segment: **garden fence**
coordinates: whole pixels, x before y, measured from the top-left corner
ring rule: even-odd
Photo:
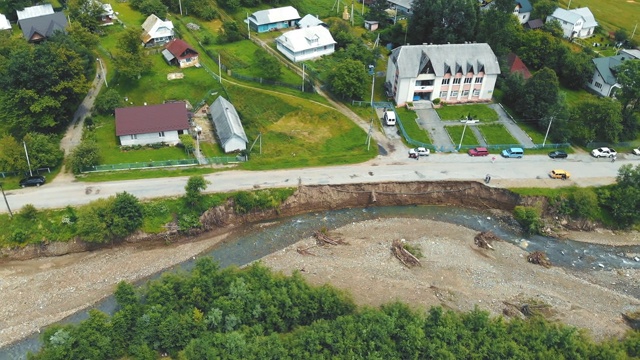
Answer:
[[[181,159],[179,160],[151,161],[145,162],[127,163],[113,164],[99,165],[83,168],[82,173],[96,172],[104,172],[125,170],[138,169],[164,168],[169,167],[180,167],[197,166],[199,164],[197,159]],[[243,161],[241,157],[210,157],[206,159],[208,164],[222,164],[237,163]]]

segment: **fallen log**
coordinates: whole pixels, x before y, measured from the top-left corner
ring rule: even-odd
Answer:
[[[475,245],[481,248],[493,250],[494,249],[492,245],[491,245],[493,241],[500,240],[493,232],[489,231],[483,231],[485,232],[481,232],[474,237],[474,241]]]
[[[393,241],[391,249],[396,258],[404,265],[409,268],[416,266],[422,266],[420,260],[404,248],[402,241],[396,239]]]
[[[316,256],[315,254],[308,251],[310,249],[316,246],[317,245],[314,245],[307,248],[299,248],[301,247],[296,248],[296,250],[299,254],[304,255],[312,256]]]
[[[317,244],[320,245],[329,244],[331,245],[348,244],[345,242],[341,239],[335,239],[331,238],[324,233],[320,231],[315,231],[313,235],[316,239]]]

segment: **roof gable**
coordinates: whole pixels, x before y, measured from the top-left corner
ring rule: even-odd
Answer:
[[[507,64],[509,68],[510,73],[518,73],[522,74],[523,78],[527,79],[531,77],[531,74],[527,67],[517,55],[513,53],[509,53],[507,56]]]
[[[321,20],[315,16],[310,14],[306,14],[299,22],[298,20],[298,27],[300,28],[311,27],[319,25],[324,25],[325,23]]]
[[[141,134],[168,131],[185,130],[189,129],[188,115],[185,102],[176,102],[156,105],[119,108],[115,110],[116,124],[116,136]]]
[[[286,47],[296,52],[328,45],[334,44],[336,43],[328,29],[323,26],[320,25],[312,27],[299,29],[286,32],[277,38],[276,41]]]
[[[581,16],[584,20],[584,27],[594,27],[598,26],[598,24],[595,19],[594,15],[591,12],[588,7],[582,7],[584,8],[580,8],[569,10]]]
[[[519,6],[519,10],[518,8],[519,13],[528,13],[533,11],[533,9],[531,3],[530,4],[529,0],[516,0],[513,2],[517,5],[515,6]]]
[[[66,28],[68,24],[66,16],[60,12],[22,20],[21,19],[20,26],[24,37],[29,41],[36,40],[53,35],[56,31],[60,31],[66,33]]]
[[[11,25],[9,21],[4,14],[0,14],[0,30],[9,30],[11,29]]]
[[[216,130],[216,133],[223,146],[230,139],[237,136],[246,142],[248,141],[238,114],[234,106],[227,100],[224,97],[220,96],[209,106],[209,111]]]
[[[560,8],[556,8],[556,9],[550,17],[553,18],[572,24],[574,24],[579,21],[582,17],[581,15],[572,11]]]
[[[411,78],[416,77],[430,63],[436,76],[442,77],[447,73],[455,74],[457,64],[463,69],[471,69],[476,74],[483,72],[486,74],[500,74],[500,69],[496,57],[487,43],[472,43],[470,44],[415,45],[402,46],[393,50],[390,58],[395,61],[400,77]]]
[[[285,21],[296,20],[300,19],[300,15],[295,7],[289,6],[277,8],[257,11],[251,15],[250,20],[259,25],[268,24]]]

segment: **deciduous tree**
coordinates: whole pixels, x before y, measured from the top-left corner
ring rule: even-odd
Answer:
[[[196,211],[202,211],[201,207],[203,206],[203,200],[202,191],[205,190],[210,182],[204,179],[204,176],[193,176],[189,178],[186,186],[185,187],[185,201],[187,205],[191,207]]]
[[[98,145],[95,141],[83,141],[72,151],[69,157],[69,163],[74,174],[78,174],[84,169],[93,166],[98,165],[100,161],[100,157]]]
[[[462,43],[465,41],[474,41],[477,28],[479,13],[479,8],[476,0],[414,0],[412,4],[413,14],[409,21],[409,30],[410,42],[414,44],[431,43],[440,44],[453,43]]]
[[[365,65],[359,61],[348,59],[337,64],[331,71],[328,77],[328,83],[334,93],[338,96],[344,99],[362,99],[366,91],[369,77],[365,69]]]

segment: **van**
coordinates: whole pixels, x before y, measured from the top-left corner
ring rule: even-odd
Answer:
[[[510,148],[502,151],[502,156],[506,158],[522,158],[524,154],[524,150],[521,148]]]
[[[388,110],[384,112],[383,118],[385,125],[390,126],[395,126],[396,124],[396,116],[395,112],[391,110]]]

